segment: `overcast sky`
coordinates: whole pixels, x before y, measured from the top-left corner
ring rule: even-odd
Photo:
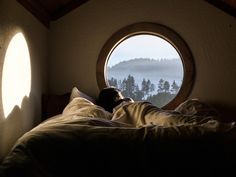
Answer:
[[[163,58],[167,59],[180,58],[179,54],[171,44],[165,40],[159,37],[152,35],[137,35],[129,38],[125,40],[116,47],[112,53],[109,60],[108,61],[108,66],[110,67],[122,61],[137,58],[144,58],[159,59]]]

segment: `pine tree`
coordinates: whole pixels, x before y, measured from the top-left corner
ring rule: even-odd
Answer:
[[[164,90],[165,92],[169,92],[170,86],[169,82],[167,81],[165,81],[164,84]]]
[[[162,78],[159,80],[158,87],[157,93],[158,91],[158,93],[162,93],[164,90],[164,80]]]
[[[173,94],[177,94],[179,90],[180,87],[176,84],[175,80],[174,80],[171,86],[171,91]]]
[[[123,90],[122,94],[123,93],[125,97],[132,97],[130,98],[134,97],[135,83],[134,77],[130,75],[128,75],[128,78],[123,80],[122,83],[123,88],[120,90]]]
[[[145,94],[146,92],[146,88],[147,82],[145,78],[144,77],[141,85],[141,92],[142,90]]]
[[[138,85],[135,85],[134,99],[133,97],[133,99],[137,101],[140,100],[142,100],[144,96],[144,95],[143,91],[140,90]]]
[[[151,82],[148,78],[146,85],[146,96],[147,94],[148,96],[151,89]]]
[[[108,79],[108,82],[110,86],[114,86],[114,87],[118,88],[118,86],[117,79],[116,79],[112,77],[109,81]]]
[[[155,84],[151,83],[150,90],[150,92],[153,92],[155,89]]]

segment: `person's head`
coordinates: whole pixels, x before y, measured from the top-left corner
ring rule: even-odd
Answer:
[[[103,89],[102,89],[99,94],[98,99],[98,105],[102,107],[106,110],[110,112],[112,112],[114,107],[116,107],[119,103],[120,105],[121,101],[124,97],[121,93],[122,92],[118,89],[114,87],[108,87]]]

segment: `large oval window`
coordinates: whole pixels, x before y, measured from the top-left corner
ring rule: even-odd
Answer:
[[[2,98],[4,117],[7,118],[8,116],[14,108],[16,106],[17,106],[21,107],[22,99],[23,101],[24,97],[28,97],[31,89],[31,72],[30,57],[28,47],[25,39],[23,34],[21,33],[16,33],[11,40],[7,49],[4,61],[2,79]]]
[[[194,68],[192,56],[190,51],[182,38],[173,31],[166,27],[161,25],[150,23],[139,23],[123,28],[111,37],[104,46],[99,56],[97,67],[97,76],[99,87],[114,86],[120,89],[124,96],[133,98],[136,101],[148,101],[159,107],[171,109],[175,107],[185,99],[186,99],[192,87]]]

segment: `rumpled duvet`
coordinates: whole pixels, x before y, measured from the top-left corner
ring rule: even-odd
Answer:
[[[114,112],[112,119],[113,120],[129,124],[133,126],[138,127],[149,125],[155,125],[167,127],[167,126],[171,126],[191,124],[202,124],[212,120],[217,120],[218,118],[219,117],[211,116],[206,116],[192,115],[182,114],[178,112],[172,111],[163,110],[155,106],[148,102],[138,102],[132,103],[133,102],[125,104],[122,106],[117,108]]]
[[[118,177],[129,176],[210,176],[215,175],[230,176],[232,170],[236,167],[233,162],[236,156],[236,130],[234,122],[228,123],[223,123],[211,116],[202,117],[198,115],[182,115],[181,113],[166,111],[154,107],[148,103],[140,102],[133,104],[127,104],[119,108],[112,114],[106,111],[100,107],[82,98],[75,98],[67,105],[62,114],[53,117],[43,122],[30,131],[23,135],[16,143],[9,154],[5,158],[0,167],[0,177],[61,177],[114,176]]]

